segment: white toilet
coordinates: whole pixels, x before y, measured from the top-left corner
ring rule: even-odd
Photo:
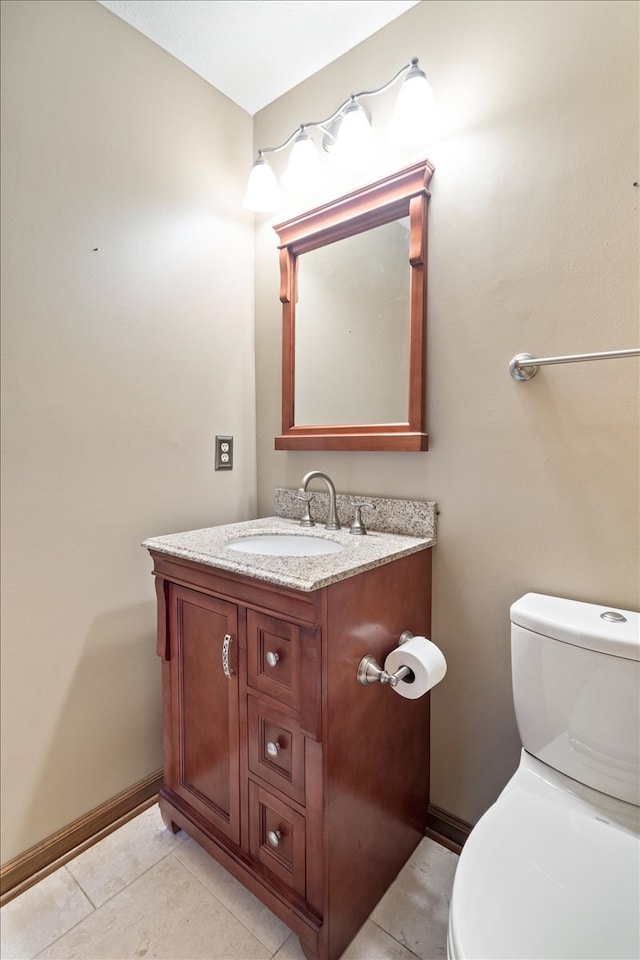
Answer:
[[[449,960],[570,960],[640,958],[640,614],[537,594],[527,594],[511,606],[512,681],[517,721],[523,748],[519,767],[497,800],[475,826],[460,855],[451,900],[447,949]]]

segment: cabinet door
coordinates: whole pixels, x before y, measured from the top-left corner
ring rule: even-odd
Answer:
[[[237,609],[234,605],[179,586],[172,586],[170,597],[172,732],[173,769],[164,772],[170,787],[214,826],[238,844],[240,837],[239,794],[239,735],[237,649]]]

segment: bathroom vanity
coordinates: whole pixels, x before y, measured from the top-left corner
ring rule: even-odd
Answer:
[[[357,682],[358,663],[369,653],[382,663],[404,630],[430,635],[432,537],[374,532],[362,537],[350,536],[347,528],[329,534],[322,526],[304,532],[295,520],[278,517],[145,540],[153,559],[158,603],[157,651],[163,665],[164,729],[164,780],[159,803],[165,823],[174,831],[183,828],[299,936],[306,956],[332,960],[340,956],[425,833],[429,791],[429,696],[409,701],[377,683],[366,688]],[[304,534],[337,543],[336,552],[326,556],[268,556],[239,553],[231,544],[249,536],[298,536]]]

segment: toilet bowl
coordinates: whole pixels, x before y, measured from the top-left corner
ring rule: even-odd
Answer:
[[[447,948],[449,960],[544,960],[640,958],[640,616],[632,613],[528,593],[512,607],[512,669],[516,714],[523,747],[519,767],[497,800],[473,829],[460,856],[451,899]],[[602,613],[616,613],[616,618],[602,620]]]

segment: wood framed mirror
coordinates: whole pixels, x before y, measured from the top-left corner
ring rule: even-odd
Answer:
[[[279,236],[280,297],[283,307],[282,404],[282,434],[274,439],[276,450],[363,450],[427,451],[429,438],[425,430],[425,377],[428,186],[434,169],[428,159],[273,227]]]

